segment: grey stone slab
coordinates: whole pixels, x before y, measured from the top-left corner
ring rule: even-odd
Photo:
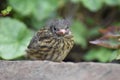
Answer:
[[[118,64],[102,63],[96,63],[88,62],[80,63],[64,62],[59,63],[55,62],[45,61],[0,61],[0,80],[120,80],[120,65]]]

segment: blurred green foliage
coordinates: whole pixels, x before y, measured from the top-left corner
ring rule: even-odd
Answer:
[[[87,55],[84,56],[84,58],[88,61],[95,60],[99,60],[101,62],[108,62],[112,61],[115,57],[113,59],[110,57],[114,57],[110,55],[112,55],[112,51],[108,50],[110,49],[100,48],[96,49],[92,48],[94,49],[89,50]]]
[[[6,5],[11,7],[11,9],[9,9],[9,15],[4,17],[1,16],[0,19],[0,57],[3,59],[14,59],[19,57],[25,55],[25,50],[30,40],[33,35],[33,31],[36,30],[40,29],[45,23],[48,19],[53,18],[62,17],[63,14],[60,13],[64,13],[64,8],[65,8],[69,5],[68,1],[72,1],[70,3],[74,4],[79,5],[78,10],[74,15],[73,22],[71,29],[73,33],[76,46],[77,44],[77,48],[74,49],[72,53],[84,54],[85,57],[81,58],[84,60],[95,60],[93,59],[103,62],[107,62],[109,58],[112,54],[112,51],[104,49],[105,48],[98,48],[94,47],[94,45],[90,46],[89,42],[89,40],[95,39],[99,34],[98,30],[103,27],[106,26],[106,23],[110,25],[115,24],[119,24],[119,20],[114,21],[110,22],[109,23],[110,19],[107,20],[109,21],[105,21],[108,16],[106,16],[110,14],[110,17],[114,17],[115,16],[111,16],[113,11],[115,11],[119,12],[120,7],[116,7],[120,5],[120,0],[7,0],[5,1],[3,0],[3,4],[1,1],[0,11],[4,10],[6,8],[2,5]],[[82,50],[80,51],[82,52],[77,52],[77,50],[78,49]],[[108,13],[106,9],[106,8],[110,9]],[[93,47],[95,48],[91,48],[91,47]],[[78,57],[80,56],[75,56]],[[12,12],[11,10],[12,8]]]
[[[27,16],[33,16],[35,19],[40,20],[44,19],[53,15],[55,14],[52,14],[54,10],[55,11],[61,4],[62,2],[63,4],[63,0],[58,1],[56,0],[35,0],[37,1],[31,0],[9,0],[9,4],[12,6],[15,11],[19,13],[19,15],[24,16],[24,17]]]
[[[75,20],[72,25],[71,30],[73,34],[75,43],[81,45],[82,48],[86,48],[87,44],[86,41],[87,33],[88,31],[86,26],[82,23],[76,20]],[[79,26],[79,27],[78,28],[78,26]]]
[[[5,17],[7,18],[0,18],[0,57],[4,59],[13,59],[17,57],[22,56],[25,54],[25,50],[28,42],[31,37],[32,32],[29,30],[27,28],[25,24],[15,19],[9,18]]]
[[[1,11],[1,15],[5,16],[6,15],[10,13],[12,9],[12,7],[8,6],[7,8]]]

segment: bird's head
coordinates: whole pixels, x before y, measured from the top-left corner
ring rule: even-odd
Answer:
[[[54,35],[58,37],[62,37],[68,35],[72,34],[71,33],[71,32],[69,28],[70,24],[70,21],[63,19],[54,19],[56,20],[52,20],[48,26],[49,26],[49,29],[53,34]]]

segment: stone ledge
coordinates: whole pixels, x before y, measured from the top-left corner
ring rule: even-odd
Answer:
[[[82,63],[77,63],[65,62],[59,63],[55,62],[43,61],[0,61],[0,80],[120,80],[120,66],[119,64],[115,64],[105,63],[107,64],[101,63],[91,63],[93,62],[86,63],[88,62]]]

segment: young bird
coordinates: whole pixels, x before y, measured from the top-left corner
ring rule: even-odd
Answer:
[[[42,29],[39,30],[33,37],[28,46],[26,51],[27,53],[27,58],[34,60],[48,60],[57,62],[61,62],[67,55],[73,46],[74,44],[73,37],[69,28],[70,24],[71,23],[67,20],[63,19],[56,19],[54,20],[53,20],[47,25]]]

